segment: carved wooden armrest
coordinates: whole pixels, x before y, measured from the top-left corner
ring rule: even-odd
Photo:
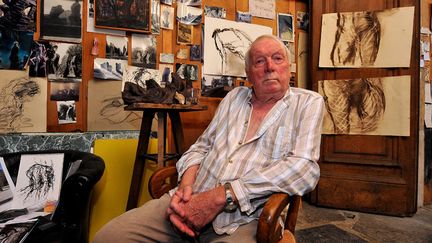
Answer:
[[[289,196],[288,194],[280,193],[274,193],[269,199],[266,203],[262,212],[259,219],[257,233],[257,241],[260,243],[268,242],[266,243],[275,243],[281,241],[282,233],[282,228],[279,222],[279,219],[285,207],[290,204],[287,214],[285,222],[285,230],[287,235],[293,235],[295,230],[295,225],[297,220],[297,216],[301,201],[301,196],[296,195],[294,196]]]
[[[159,198],[177,185],[177,180],[178,176],[177,171],[175,166],[170,166],[166,167],[163,167],[158,169],[154,172],[150,178],[148,187],[150,194],[153,198]]]

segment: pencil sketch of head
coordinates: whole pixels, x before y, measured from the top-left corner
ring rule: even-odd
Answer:
[[[325,102],[326,108],[333,124],[334,132],[337,134],[347,134],[354,130],[364,133],[370,132],[376,130],[385,112],[386,104],[385,94],[383,90],[383,84],[381,78],[361,78],[363,79],[345,80],[334,80],[321,82],[321,86]]]
[[[245,54],[248,48],[252,42],[251,38],[244,32],[240,30],[232,28],[217,29],[218,28],[213,31],[212,36],[217,50],[221,59],[222,74],[228,73],[228,68],[233,67],[244,67],[244,62]]]
[[[28,185],[20,190],[20,192],[25,194],[25,199],[30,198],[35,198],[39,199],[46,195],[53,190],[55,178],[53,165],[52,162],[49,165],[45,160],[44,162],[40,161],[38,164],[37,162],[28,168],[26,172],[26,175],[28,179]]]
[[[28,127],[32,127],[33,125],[30,119],[25,117],[24,113],[25,109],[25,103],[30,102],[32,97],[40,93],[40,87],[37,82],[23,78],[19,78],[11,81],[0,89],[0,126],[3,130],[12,132],[17,131],[21,128]]]
[[[366,12],[338,13],[337,16],[337,27],[335,39],[331,53],[330,58],[334,66],[337,66],[349,64],[353,65],[358,64],[361,66],[372,66],[376,60],[381,39],[381,25],[375,12]]]

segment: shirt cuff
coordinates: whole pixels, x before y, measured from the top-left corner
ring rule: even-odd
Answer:
[[[246,190],[244,190],[244,187],[240,181],[241,180],[234,180],[236,181],[231,181],[230,184],[238,202],[238,204],[240,208],[241,211],[246,213],[247,215],[251,215],[254,211],[252,206],[248,197],[248,194]]]

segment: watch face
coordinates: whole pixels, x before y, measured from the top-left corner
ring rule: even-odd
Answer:
[[[234,212],[237,208],[237,204],[233,203],[226,205],[225,209],[223,210],[226,212]]]

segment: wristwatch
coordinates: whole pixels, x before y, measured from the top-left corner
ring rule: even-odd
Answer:
[[[232,194],[230,183],[225,183],[224,185],[226,200],[224,211],[229,213],[233,212],[237,209],[238,205],[234,202],[233,196],[233,192]]]

